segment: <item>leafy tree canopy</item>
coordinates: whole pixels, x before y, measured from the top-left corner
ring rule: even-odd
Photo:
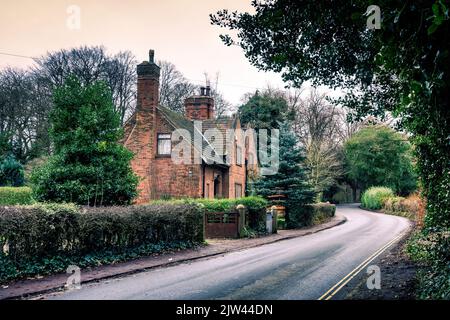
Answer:
[[[249,98],[247,102],[239,107],[238,112],[240,116],[241,123],[244,125],[249,124],[256,129],[265,129],[278,128],[280,122],[284,121],[286,118],[288,110],[288,105],[286,99],[283,97],[275,95],[271,95],[268,93],[261,93],[257,92]]]
[[[385,186],[405,195],[415,190],[416,186],[416,177],[412,170],[411,147],[406,138],[387,127],[383,126],[370,126],[360,130],[345,143],[345,152],[349,178],[354,181],[364,190],[372,186]]]

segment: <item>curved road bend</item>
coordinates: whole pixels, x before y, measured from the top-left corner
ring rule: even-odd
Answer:
[[[411,224],[405,218],[369,212],[359,209],[356,205],[338,206],[337,212],[349,220],[345,223],[333,228],[309,235],[227,254],[220,256],[147,271],[132,275],[83,285],[81,290],[74,290],[47,296],[50,299],[318,299],[376,251],[407,230]]]

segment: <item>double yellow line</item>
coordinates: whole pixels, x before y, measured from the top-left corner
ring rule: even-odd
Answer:
[[[402,233],[396,237],[383,246],[365,260],[337,283],[321,296],[318,300],[329,300],[338,292],[350,281],[362,270],[371,262],[387,249],[391,245],[403,237],[405,233]]]

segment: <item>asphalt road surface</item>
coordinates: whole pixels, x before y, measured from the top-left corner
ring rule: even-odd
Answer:
[[[375,254],[383,247],[399,237],[409,228],[409,221],[404,218],[360,210],[356,205],[338,206],[337,212],[347,218],[347,222],[336,227],[313,234],[214,257],[168,267],[159,268],[120,278],[107,280],[96,283],[82,284],[82,288],[46,296],[47,299],[250,299],[339,299],[342,293],[338,292],[341,285],[350,280],[360,266],[360,272],[367,272],[367,265],[362,264]]]

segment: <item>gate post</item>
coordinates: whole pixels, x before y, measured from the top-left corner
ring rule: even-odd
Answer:
[[[240,238],[243,233],[243,230],[246,224],[245,219],[245,206],[241,204],[240,204],[236,206],[237,211],[238,209],[239,215],[239,219],[238,232]]]

